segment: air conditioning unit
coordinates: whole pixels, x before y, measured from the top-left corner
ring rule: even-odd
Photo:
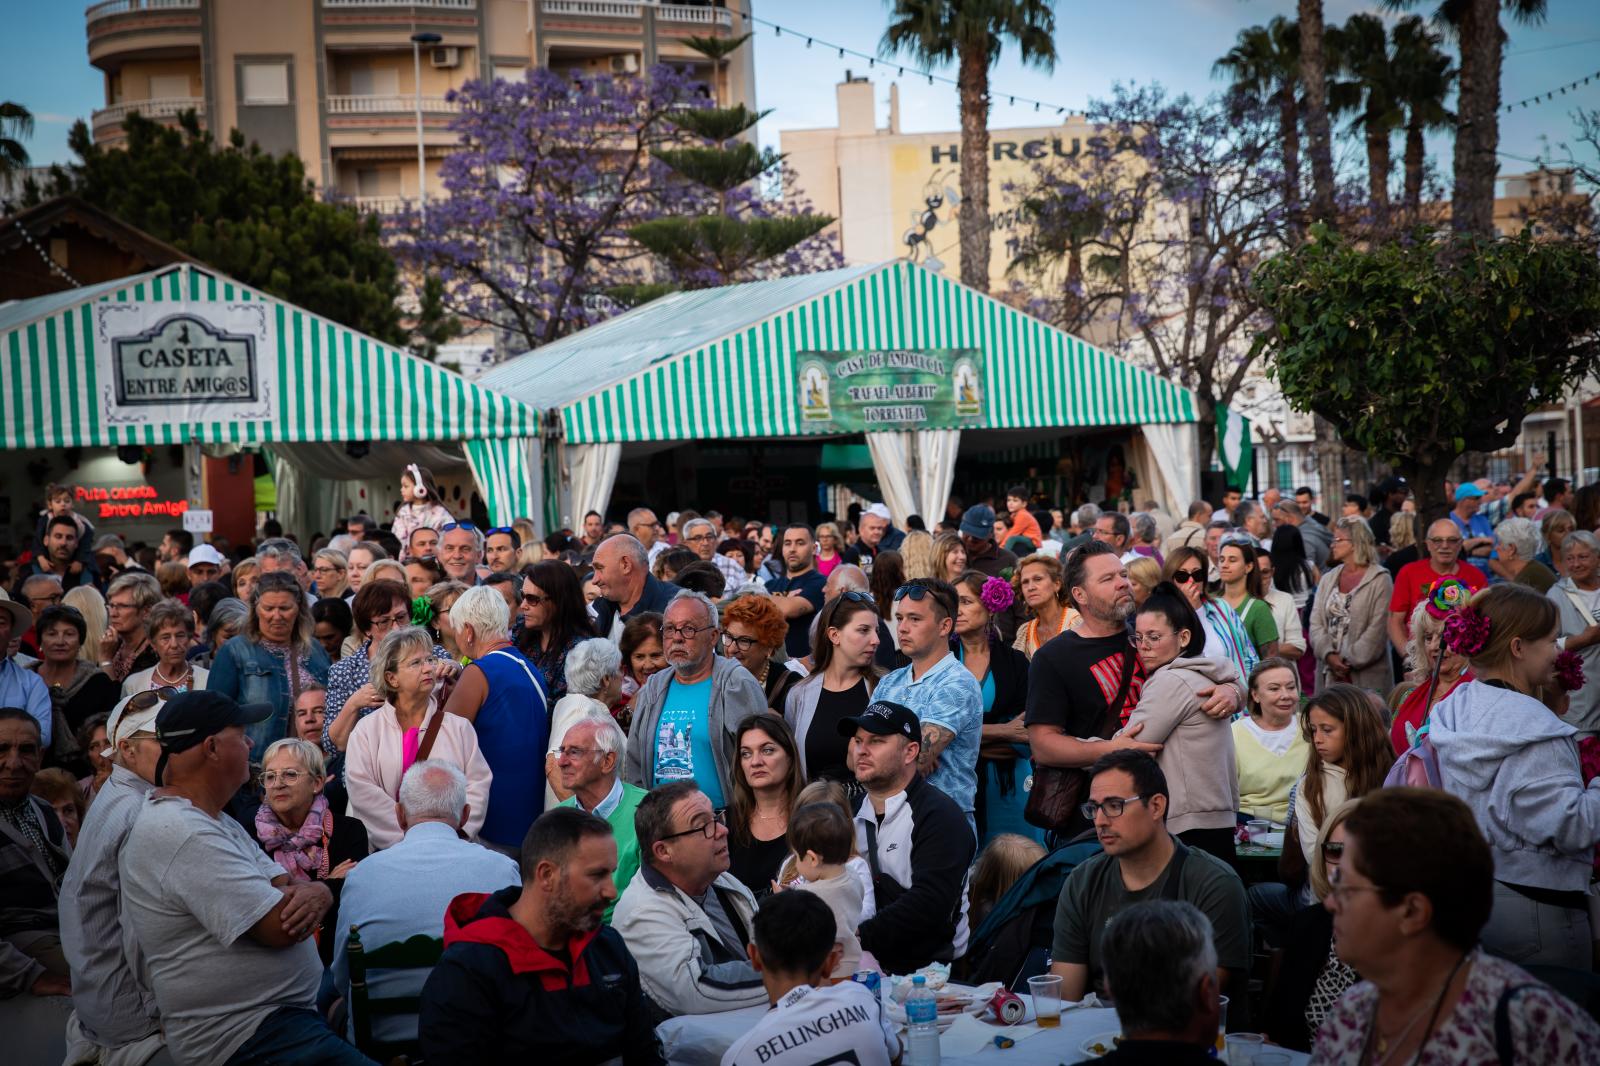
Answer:
[[[639,67],[639,56],[633,52],[610,57],[610,68],[613,73],[626,74],[638,73]]]
[[[460,66],[460,47],[436,47],[431,50],[430,57],[431,66],[435,68],[454,68]]]

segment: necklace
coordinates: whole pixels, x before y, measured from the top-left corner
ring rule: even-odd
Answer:
[[[770,658],[764,662],[761,672],[757,678],[758,684],[764,686],[770,672],[772,664]]]
[[[1055,631],[1043,640],[1039,639],[1038,633],[1040,619],[1036,618],[1029,623],[1029,643],[1033,644],[1036,648],[1049,639],[1060,634],[1065,623],[1066,613],[1064,609],[1059,614]]]
[[[1424,1049],[1432,1034],[1445,998],[1457,974],[1470,958],[1470,952],[1462,955],[1451,969],[1433,1002],[1428,1024],[1412,1060],[1413,1066],[1420,1061]],[[1390,1055],[1391,1041],[1378,1032],[1378,1003],[1374,1003],[1372,1025],[1361,1057],[1361,1061],[1371,1061],[1377,1066],[1384,1066]],[[1394,1050],[1397,1050],[1423,1013],[1421,1008],[1394,1038]]]
[[[179,687],[185,684],[192,675],[192,667],[186,666],[182,674],[175,678],[169,678],[162,671],[159,663],[152,669],[152,679],[161,683],[161,686]]]

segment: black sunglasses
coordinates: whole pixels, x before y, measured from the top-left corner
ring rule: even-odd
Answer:
[[[870,593],[858,590],[847,590],[840,593],[838,598],[844,600],[866,604],[876,607],[876,601]]]
[[[931,596],[944,608],[947,614],[954,615],[955,611],[955,605],[949,602],[948,597],[939,590],[919,582],[911,582],[897,588],[892,599],[897,603],[903,599],[909,599],[916,603]]]
[[[178,690],[171,686],[164,686],[159,688],[140,692],[131,697],[125,707],[125,711],[140,711],[147,710],[160,702],[166,701],[178,694]]]
[[[1185,584],[1193,582],[1204,582],[1207,573],[1203,570],[1178,570],[1173,575],[1173,581],[1178,584]]]

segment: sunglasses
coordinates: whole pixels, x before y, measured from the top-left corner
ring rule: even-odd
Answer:
[[[858,590],[847,590],[839,594],[840,599],[876,606],[876,601],[870,593]]]
[[[1178,584],[1186,584],[1194,582],[1204,582],[1206,575],[1204,570],[1185,570],[1176,571],[1173,575],[1173,581]]]
[[[938,590],[924,584],[916,583],[908,583],[897,588],[892,599],[896,603],[903,599],[910,599],[915,603],[931,597],[945,609],[947,614],[954,614],[954,605],[948,602],[948,597],[944,595]]]
[[[447,523],[440,527],[440,533],[446,533],[458,530],[477,531],[477,527],[473,523],[464,521]],[[509,532],[509,530],[502,529],[497,532]],[[492,530],[489,532],[496,532],[496,530]]]
[[[170,699],[178,693],[177,688],[170,686],[164,686],[156,689],[143,691],[131,697],[124,711],[143,711],[155,706],[159,702],[164,702]]]

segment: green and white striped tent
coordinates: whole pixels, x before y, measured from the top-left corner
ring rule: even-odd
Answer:
[[[496,524],[537,513],[539,412],[533,408],[393,347],[194,264],[181,263],[140,275],[0,306],[0,449],[39,449],[141,445],[265,446],[304,478],[299,491],[308,495],[329,480],[393,480],[407,461],[467,464]],[[366,443],[365,457],[349,456],[346,443]]]
[[[967,429],[1021,431],[1124,426],[1141,428],[1147,478],[1171,507],[1185,507],[1199,488],[1194,426],[1198,410],[1194,394],[999,301],[909,262],[895,261],[801,276],[673,294],[509,361],[481,377],[480,382],[549,412],[560,424],[571,515],[605,507],[622,445],[669,441],[803,437],[798,353],[974,349],[982,352],[983,408]],[[953,471],[955,448],[917,432],[899,449],[881,446],[891,434],[867,432],[879,480],[894,511],[895,466],[915,468],[902,508],[941,506]]]

